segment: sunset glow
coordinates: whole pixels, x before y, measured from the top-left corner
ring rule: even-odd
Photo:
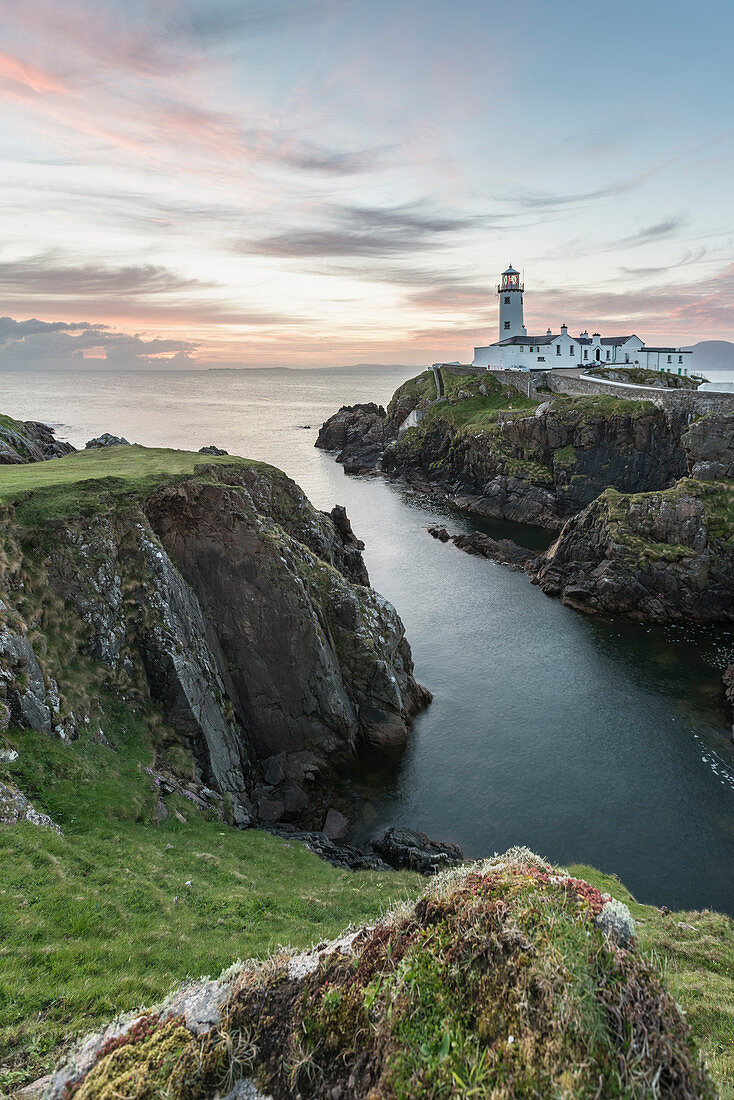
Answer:
[[[0,366],[70,367],[87,358],[114,367],[140,366],[410,364],[471,357],[472,347],[495,338],[497,276],[511,262],[524,269],[530,326],[638,333],[647,340],[680,343],[734,338],[734,233],[731,198],[734,139],[730,115],[731,10],[704,0],[692,20],[689,4],[624,1],[604,10],[573,0],[511,4],[425,0],[129,0],[32,0],[26,5],[0,0],[4,31],[0,61],[0,148],[3,158]]]

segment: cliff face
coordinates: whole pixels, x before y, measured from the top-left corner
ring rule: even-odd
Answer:
[[[413,714],[431,698],[415,681],[410,650],[396,610],[371,589],[358,544],[341,508],[332,516],[317,512],[294,483],[277,471],[255,464],[196,465],[194,477],[160,479],[155,452],[125,447],[125,452],[150,472],[150,484],[122,485],[84,509],[100,484],[84,479],[88,453],[73,456],[82,480],[75,485],[72,515],[55,521],[23,523],[11,504],[5,512],[1,571],[0,701],[6,721],[71,739],[87,724],[101,725],[100,692],[113,692],[140,710],[156,707],[174,740],[194,756],[199,782],[230,798],[237,823],[294,817],[307,806],[309,781],[364,744],[403,746]]]
[[[454,376],[444,370],[448,401],[430,405],[416,393],[398,391],[387,413],[375,404],[343,408],[322,427],[316,446],[339,451],[338,459],[349,473],[380,470],[390,476],[400,476],[419,488],[446,493],[473,510],[492,517],[557,528],[611,485],[622,491],[642,491],[667,487],[686,472],[686,454],[681,438],[685,424],[682,417],[671,416],[647,402],[623,402],[608,398],[574,399],[562,397],[541,404],[522,397],[514,387],[503,387],[493,378]],[[401,432],[400,425],[413,407],[424,415],[418,425]]]
[[[731,482],[702,482],[684,478],[668,491],[625,495],[609,490],[566,524],[549,551],[529,566],[534,579],[548,595],[560,595],[565,603],[586,611],[627,614],[631,618],[661,621],[732,621],[734,617],[734,486]]]

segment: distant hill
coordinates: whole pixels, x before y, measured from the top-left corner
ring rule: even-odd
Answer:
[[[734,370],[734,343],[729,341],[702,341],[687,348],[693,352],[690,370],[697,373],[704,373],[708,370]]]

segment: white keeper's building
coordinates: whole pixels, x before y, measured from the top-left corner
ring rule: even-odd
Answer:
[[[603,337],[596,332],[591,335],[586,331],[576,336],[569,335],[566,324],[562,325],[556,335],[549,328],[545,335],[529,336],[523,322],[524,285],[520,282],[520,273],[511,266],[502,274],[497,290],[499,298],[499,338],[495,343],[474,349],[473,366],[491,369],[523,369],[546,370],[556,368],[578,368],[617,364],[686,374],[692,352],[672,347],[649,347],[636,335]]]

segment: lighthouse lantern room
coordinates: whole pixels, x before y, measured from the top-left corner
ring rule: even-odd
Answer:
[[[499,318],[499,342],[512,337],[526,335],[526,330],[523,323],[523,295],[524,287],[520,280],[520,273],[510,265],[502,274],[500,283],[497,288],[500,303]]]

